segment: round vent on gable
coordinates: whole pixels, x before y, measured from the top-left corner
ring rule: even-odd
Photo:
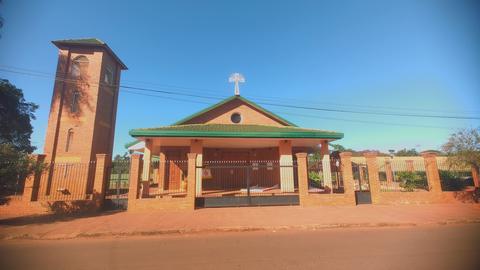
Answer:
[[[234,113],[231,115],[231,119],[232,123],[233,123],[237,124],[241,122],[242,118],[240,114],[238,113]]]

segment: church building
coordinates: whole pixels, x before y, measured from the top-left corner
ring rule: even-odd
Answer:
[[[295,154],[301,152],[311,153],[319,148],[322,154],[328,155],[328,142],[343,138],[343,134],[331,131],[302,128],[254,103],[240,95],[238,87],[238,81],[235,81],[235,95],[219,102],[201,111],[188,116],[169,126],[132,129],[129,134],[136,138],[139,142],[129,148],[144,152],[143,159],[143,174],[142,181],[158,183],[159,190],[166,190],[179,189],[187,172],[186,166],[181,166],[187,161],[187,153],[196,153],[199,166],[205,165],[202,174],[198,174],[198,178],[196,182],[196,193],[199,197],[207,191],[218,190],[222,192],[226,190],[241,192],[242,187],[245,187],[244,175],[238,176],[243,172],[234,166],[246,165],[256,167],[264,165],[270,167],[260,173],[255,174],[255,169],[250,176],[250,185],[264,188],[277,189],[279,193],[293,193],[296,189],[294,164]],[[230,164],[230,174],[213,168],[220,163]],[[238,185],[231,183],[225,183],[226,179],[232,182],[239,178]],[[159,159],[157,167],[152,160],[154,156]]]

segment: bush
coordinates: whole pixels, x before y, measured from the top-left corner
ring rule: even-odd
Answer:
[[[473,185],[473,179],[470,177],[468,177],[469,173],[462,172],[458,171],[446,170],[440,170],[439,173],[441,182],[442,190],[447,191],[460,191],[464,189],[466,185]]]
[[[21,151],[16,150],[11,144],[0,144],[0,194],[7,195],[13,192],[22,192],[24,183],[26,177],[33,173],[42,171],[46,166],[42,163],[37,163],[27,154]]]
[[[323,175],[320,175],[320,173],[316,171],[309,171],[308,174],[309,181],[309,185],[313,187],[322,188],[323,186]]]
[[[426,174],[423,172],[398,172],[397,175],[397,179],[401,182],[400,187],[404,188],[405,190],[410,192],[415,190],[416,189],[428,189],[427,179],[426,178]]]

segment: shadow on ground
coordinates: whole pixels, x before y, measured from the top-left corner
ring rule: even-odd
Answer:
[[[84,213],[62,214],[55,213],[51,213],[40,215],[32,215],[17,217],[10,218],[0,219],[0,225],[15,226],[20,226],[36,224],[48,224],[58,222],[66,222],[77,219],[93,217],[105,216],[114,215],[125,211],[123,210],[116,210],[114,211],[103,211]]]

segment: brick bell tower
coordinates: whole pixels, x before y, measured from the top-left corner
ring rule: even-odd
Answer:
[[[105,42],[94,38],[88,39],[65,40],[51,41],[59,50],[59,56],[46,136],[44,151],[47,162],[66,162],[85,163],[95,160],[97,154],[106,154],[111,157],[113,146],[120,77],[121,71],[128,69]]]

